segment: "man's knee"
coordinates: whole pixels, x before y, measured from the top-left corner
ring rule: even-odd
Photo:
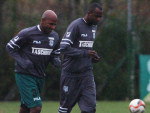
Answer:
[[[20,108],[19,113],[29,113],[30,111],[30,109],[26,106],[23,104],[21,104]]]
[[[30,113],[40,113],[42,108],[43,107],[33,107],[35,108],[30,108]]]

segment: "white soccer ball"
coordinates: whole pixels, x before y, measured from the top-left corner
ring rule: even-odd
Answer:
[[[131,113],[144,113],[145,109],[145,105],[144,101],[143,101],[139,99],[133,99],[130,103],[129,105],[129,109]]]

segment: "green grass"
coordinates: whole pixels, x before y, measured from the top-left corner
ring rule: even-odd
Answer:
[[[101,102],[97,102],[97,112],[95,113],[130,113],[128,109],[128,107],[129,101],[99,101]],[[18,113],[19,106],[19,102],[0,102],[0,113]],[[43,103],[42,113],[57,113],[57,111],[59,104],[58,102],[46,101],[44,102]],[[80,113],[80,111],[77,105],[73,108],[73,109],[71,113]],[[150,113],[150,103],[146,103],[146,111],[143,113]]]

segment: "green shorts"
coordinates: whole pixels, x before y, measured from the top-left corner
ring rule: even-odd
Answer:
[[[18,87],[21,99],[21,105],[25,105],[26,107],[31,108],[35,107],[42,106],[41,98],[40,94],[45,82],[45,78],[40,78],[33,76],[22,74],[17,73],[15,74],[16,82],[16,83]]]

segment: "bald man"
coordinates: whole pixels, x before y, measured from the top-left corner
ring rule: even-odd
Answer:
[[[48,65],[50,61],[53,65],[58,66],[60,65],[59,53],[57,50],[60,40],[59,42],[59,37],[57,33],[53,30],[56,28],[57,20],[57,16],[54,11],[50,10],[46,10],[42,15],[40,24],[32,27],[26,28],[22,30],[7,43],[6,48],[11,57],[15,59],[16,63],[15,64],[15,77],[16,81],[19,91],[21,99],[21,104],[19,113],[40,113],[41,111],[42,105],[41,100],[41,96],[40,96],[42,88],[44,84],[46,74],[45,73],[46,68]]]

